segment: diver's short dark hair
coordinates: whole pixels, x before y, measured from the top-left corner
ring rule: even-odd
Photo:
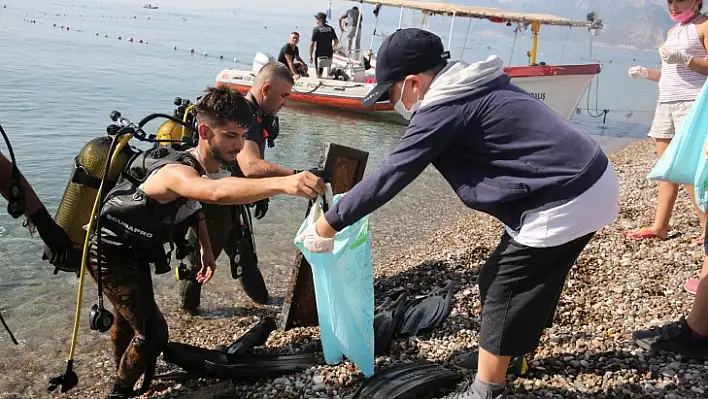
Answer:
[[[300,34],[296,31],[294,31],[290,33],[292,34],[290,35],[297,35],[299,38]]]
[[[252,125],[253,115],[245,97],[240,93],[228,87],[208,87],[203,94],[195,106],[198,119],[202,120],[206,119],[210,122],[218,126],[223,126],[228,124],[234,122],[241,127],[248,128]]]

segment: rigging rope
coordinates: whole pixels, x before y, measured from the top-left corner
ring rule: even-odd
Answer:
[[[603,124],[606,124],[607,117],[610,112],[625,113],[625,117],[629,118],[635,113],[654,113],[654,110],[643,110],[621,109],[599,109],[599,74],[596,75],[595,90],[595,103],[594,110],[590,110],[590,92],[592,89],[592,84],[587,88],[586,105],[586,111],[587,115],[593,118],[603,118]],[[576,114],[581,114],[581,109],[579,106],[576,110]]]
[[[514,29],[514,38],[511,49],[509,60],[509,65],[511,66],[512,63],[515,46],[517,40],[519,29],[520,31],[520,25],[516,25],[518,26]]]
[[[592,84],[588,87],[587,92],[586,111],[588,115],[594,118],[603,117],[603,124],[605,124],[607,116],[610,110],[608,109],[603,109],[601,112],[598,108],[599,96],[599,73],[595,77],[595,114],[590,109],[590,95]]]
[[[569,26],[562,50],[560,58],[559,64],[562,64],[562,62],[567,44],[569,39],[569,36],[572,28],[573,27]],[[584,0],[579,0],[578,2],[574,3],[570,18],[572,20],[574,16],[576,10],[578,6]]]

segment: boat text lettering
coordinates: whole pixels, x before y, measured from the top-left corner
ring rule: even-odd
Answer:
[[[546,97],[546,93],[530,93],[532,94],[538,99],[542,101],[545,101]]]

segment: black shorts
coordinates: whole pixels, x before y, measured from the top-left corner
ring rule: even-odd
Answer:
[[[559,246],[544,248],[534,248],[523,245],[514,240],[505,232],[499,244],[480,270],[478,280],[482,305],[481,325],[479,343],[480,347],[493,354],[504,356],[515,356],[533,352],[537,347],[544,328],[551,325],[557,304],[569,270],[594,234],[594,232]]]

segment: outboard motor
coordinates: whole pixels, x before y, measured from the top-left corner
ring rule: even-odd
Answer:
[[[252,72],[255,76],[266,63],[277,61],[273,56],[261,52],[257,52],[254,58],[252,68]]]

